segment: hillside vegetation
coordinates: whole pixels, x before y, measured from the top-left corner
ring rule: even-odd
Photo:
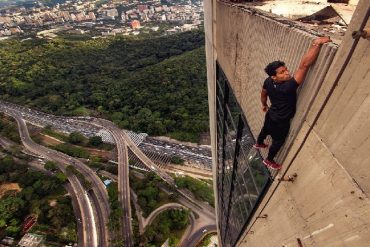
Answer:
[[[0,159],[0,185],[18,184],[20,189],[8,191],[1,197],[0,204],[0,238],[7,236],[11,236],[18,239],[23,235],[22,230],[25,219],[31,215],[37,216],[37,222],[30,232],[46,235],[46,240],[66,244],[77,241],[76,225],[71,200],[63,186],[66,180],[65,175],[57,171],[56,176],[49,176],[37,171],[27,168],[27,161],[14,158],[13,156],[8,155]],[[0,152],[5,152],[1,148]]]
[[[27,41],[2,41],[0,45],[0,98],[22,104],[55,114],[64,115],[94,115],[107,118],[113,121],[121,127],[154,135],[167,135],[182,140],[198,142],[199,134],[208,130],[208,114],[205,57],[204,48],[204,34],[200,31],[193,31],[170,36],[150,38],[128,38],[119,37],[107,39],[89,40],[56,39],[52,41],[37,40]]]

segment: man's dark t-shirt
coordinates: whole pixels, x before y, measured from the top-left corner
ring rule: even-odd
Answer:
[[[272,120],[277,121],[289,121],[295,115],[296,109],[296,102],[297,100],[296,91],[299,85],[293,77],[289,80],[281,83],[274,82],[272,78],[268,77],[264,82],[263,89],[267,90],[268,97],[269,97],[271,102],[271,106],[268,113]]]

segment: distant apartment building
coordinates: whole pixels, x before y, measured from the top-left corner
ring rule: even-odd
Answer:
[[[273,247],[302,246],[328,247],[341,246],[368,247],[370,242],[370,171],[369,167],[370,125],[370,39],[361,38],[361,31],[370,25],[369,16],[370,0],[359,0],[352,19],[341,40],[333,40],[339,45],[328,43],[321,48],[319,56],[298,92],[297,111],[292,121],[289,135],[277,158],[284,166],[279,172],[268,169],[262,163],[268,150],[258,151],[252,147],[263,124],[264,114],[261,110],[260,93],[266,76],[264,69],[269,62],[283,59],[292,73],[297,69],[301,58],[305,53],[318,33],[302,24],[271,13],[258,10],[249,4],[235,1],[209,0],[204,2],[209,111],[218,234],[220,246]],[[275,1],[276,8],[283,1]],[[173,12],[177,11],[177,7],[171,6]],[[351,4],[355,1],[340,1]]]
[[[162,7],[158,6],[160,7],[155,7],[155,12],[159,12],[163,11]]]
[[[44,241],[44,237],[40,235],[36,234],[28,233],[26,233],[19,242],[17,246],[22,247],[36,247],[41,246]]]
[[[137,5],[137,8],[139,12],[143,12],[143,11],[148,9],[148,5],[144,5],[140,4],[142,5]]]
[[[17,34],[22,33],[24,32],[20,29],[22,28],[16,27],[12,28],[9,28],[9,30],[11,33],[12,34]]]
[[[96,20],[96,16],[95,16],[94,12],[89,12],[88,15],[89,19],[95,21]]]
[[[137,29],[140,28],[140,22],[138,20],[135,20],[131,21],[131,26],[133,29]]]
[[[15,241],[13,237],[10,237],[6,236],[6,237],[2,239],[0,243],[0,247],[6,247],[13,246]]]
[[[59,14],[60,18],[61,17],[66,21],[70,21],[71,20],[71,16],[68,11],[61,11]]]
[[[0,24],[10,24],[12,20],[10,17],[1,17],[0,15]]]
[[[76,21],[80,22],[84,20],[85,20],[85,14],[83,13],[80,13],[76,14]]]
[[[75,14],[71,13],[70,16],[70,20],[72,21],[76,21],[76,19],[77,19]]]
[[[3,29],[5,30],[0,30],[0,37],[5,36],[10,36],[11,35],[11,31],[7,29]]]
[[[111,17],[117,17],[118,15],[118,10],[114,8],[115,9],[110,9],[106,10],[106,16]]]

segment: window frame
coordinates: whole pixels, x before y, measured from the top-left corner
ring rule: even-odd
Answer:
[[[256,142],[248,124],[248,121],[243,113],[227,78],[216,60],[216,111],[217,169],[216,167],[218,196],[216,196],[218,203],[219,226],[221,239],[224,246],[235,246],[244,232],[267,191],[271,185],[272,181],[271,175],[269,171],[262,163],[262,158],[259,152],[252,148],[251,144],[246,147],[241,144],[242,137],[252,138],[254,144]],[[238,214],[241,210],[250,209],[246,216],[240,217]],[[256,174],[262,175],[262,184],[256,182],[258,176],[255,177]],[[254,155],[254,160],[248,160],[248,155]],[[252,187],[253,195],[254,199],[251,199],[252,195],[249,187]],[[242,198],[242,200],[235,200],[234,196]],[[226,160],[233,163],[225,165]],[[258,169],[255,169],[255,164],[258,164]],[[237,232],[234,228],[240,226]],[[228,165],[232,170],[227,169]]]

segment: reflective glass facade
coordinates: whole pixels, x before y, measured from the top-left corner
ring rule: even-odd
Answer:
[[[217,118],[217,185],[218,193],[217,197],[220,235],[223,247],[234,246],[242,233],[247,226],[249,221],[271,181],[268,170],[262,163],[262,158],[259,153],[252,147],[255,141],[247,122],[240,108],[230,87],[226,77],[221,68],[217,64],[217,86],[216,90],[217,100],[216,106]]]

